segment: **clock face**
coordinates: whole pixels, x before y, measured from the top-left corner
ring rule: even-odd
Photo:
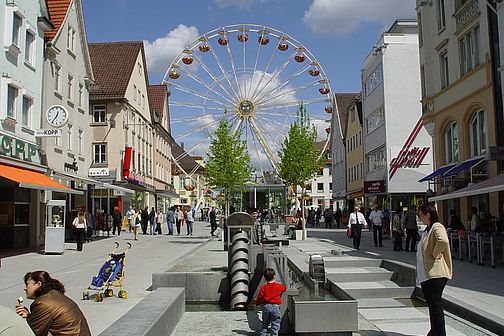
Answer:
[[[54,105],[48,109],[46,114],[46,118],[49,124],[54,127],[60,127],[64,125],[68,120],[68,114],[67,110],[63,107],[58,105]]]

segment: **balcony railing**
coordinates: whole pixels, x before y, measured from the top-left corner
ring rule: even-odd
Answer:
[[[464,28],[468,22],[469,22],[476,16],[480,13],[479,2],[476,0],[472,0],[467,2],[456,11],[454,15],[456,22],[456,30],[457,32]]]

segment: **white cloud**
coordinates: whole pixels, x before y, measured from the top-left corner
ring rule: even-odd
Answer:
[[[313,0],[312,4],[304,16],[303,21],[313,32],[341,35],[345,35],[351,33],[357,29],[360,24],[371,22],[377,22],[381,23],[385,26],[389,26],[397,19],[407,19],[416,18],[415,7],[415,0],[317,0]]]
[[[249,9],[253,1],[254,0],[214,0],[215,3],[221,8],[227,7],[234,6],[241,9]]]
[[[193,41],[200,35],[197,28],[194,25],[189,27],[180,23],[176,28],[166,34],[166,36],[159,38],[152,42],[144,41],[147,62],[150,73],[157,74],[165,74],[166,71],[171,63],[175,58],[187,45]]]

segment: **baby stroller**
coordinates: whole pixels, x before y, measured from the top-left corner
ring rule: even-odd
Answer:
[[[132,244],[128,243],[128,248],[123,253],[115,254],[115,252],[119,246],[119,243],[115,242],[116,246],[103,265],[100,269],[97,276],[93,277],[91,284],[83,293],[83,300],[88,300],[92,298],[97,302],[102,302],[104,297],[111,297],[114,295],[113,290],[109,287],[119,287],[120,289],[117,296],[124,299],[127,297],[127,291],[122,289],[123,285],[124,272],[125,258]],[[95,290],[97,293],[90,295],[90,290]]]

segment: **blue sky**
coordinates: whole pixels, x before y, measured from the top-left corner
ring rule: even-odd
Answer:
[[[83,6],[89,42],[144,40],[151,85],[168,78],[170,97],[170,110],[172,134],[179,143],[183,141],[187,152],[193,155],[204,155],[208,150],[209,140],[220,120],[224,118],[231,122],[233,128],[242,130],[242,136],[248,143],[254,165],[269,170],[267,161],[274,161],[290,125],[294,119],[299,101],[303,101],[318,132],[318,141],[329,141],[327,130],[331,119],[325,110],[331,95],[320,92],[329,80],[332,92],[359,92],[361,87],[360,71],[362,63],[384,30],[388,29],[396,19],[415,19],[415,0],[185,0],[181,1],[85,0]],[[257,24],[277,32],[277,36],[269,35],[272,42],[262,48],[258,42],[261,30],[249,30],[247,42],[238,41],[240,30],[228,35],[229,44],[225,47],[217,43],[219,35],[214,38],[207,32],[238,24]],[[254,108],[253,118],[240,116],[239,107],[243,100],[251,101]],[[209,38],[211,52],[200,52],[199,44],[190,44],[203,35]],[[183,64],[180,54],[188,44],[193,52],[194,61],[191,65]],[[278,52],[279,36],[285,34],[292,38],[289,50]],[[309,51],[306,62],[295,61],[295,52],[301,45]],[[174,59],[181,77],[173,80],[165,76]],[[313,60],[319,63],[320,75],[312,75]],[[234,72],[233,63],[237,67],[243,70]],[[222,68],[214,58],[222,60]],[[282,67],[288,59],[287,67]]]
[[[179,49],[192,38],[218,27],[242,23],[255,23],[275,28],[288,34],[304,44],[320,62],[331,82],[333,90],[337,92],[349,92],[360,91],[360,70],[362,62],[382,32],[390,26],[396,18],[415,18],[415,0],[185,0],[181,1],[159,0],[138,1],[134,0],[83,0],[88,41],[93,42],[131,40],[145,40],[152,43],[158,39],[159,44],[165,44],[168,49]],[[159,83],[175,52],[169,52],[167,56],[148,54],[149,72],[151,83]]]

